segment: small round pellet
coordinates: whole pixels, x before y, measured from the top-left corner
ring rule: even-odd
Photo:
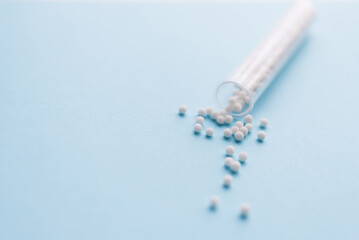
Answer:
[[[233,108],[232,110],[232,106],[227,106],[225,109],[226,112],[228,113],[232,112]]]
[[[248,132],[251,132],[253,129],[253,125],[251,123],[247,123],[246,125],[245,123],[245,128],[247,128]]]
[[[224,176],[224,185],[226,186],[230,186],[233,180],[233,177],[231,175],[227,174]]]
[[[221,116],[225,117],[226,115],[226,111],[224,110],[222,110],[218,112],[219,116]]]
[[[242,127],[238,130],[240,131],[245,135],[243,136],[247,136],[248,132],[248,129],[246,127]]]
[[[210,116],[211,116],[211,119],[216,120],[219,115],[218,112],[213,111]]]
[[[179,113],[181,114],[185,114],[187,110],[187,107],[185,105],[181,105],[179,108]]]
[[[232,133],[231,129],[227,128],[225,130],[224,128],[223,135],[227,138],[231,137]]]
[[[249,155],[245,152],[240,152],[239,155],[239,161],[243,162],[247,160],[248,156]]]
[[[265,118],[261,118],[260,121],[260,126],[263,128],[267,127],[268,124],[268,120]]]
[[[197,112],[199,116],[204,116],[206,114],[206,110],[203,108],[198,109],[198,112]]]
[[[232,157],[226,157],[224,160],[224,162],[225,166],[230,167],[233,161],[234,161]]]
[[[257,136],[258,140],[263,141],[265,139],[266,135],[264,131],[259,131],[257,134]]]
[[[235,126],[234,125],[231,129],[232,133],[235,134],[238,130],[239,132],[239,127]]]
[[[213,136],[214,132],[215,131],[211,128],[207,128],[206,131],[206,135],[209,137]]]
[[[240,141],[244,139],[244,135],[241,131],[237,131],[234,135],[235,140]]]
[[[247,95],[244,99],[246,103],[250,103],[250,97],[248,96]]]
[[[249,114],[244,117],[244,122],[247,123],[252,123],[253,119],[253,117]]]
[[[243,123],[240,121],[236,121],[235,123],[235,127],[236,126],[239,128],[243,127]]]
[[[229,104],[232,105],[236,102],[236,98],[232,96],[232,97],[229,98],[228,101]]]
[[[232,171],[235,172],[236,172],[240,169],[241,165],[238,161],[234,161],[230,164],[232,165],[230,166]]]
[[[233,92],[234,95],[236,95],[240,94],[240,90],[239,89],[235,89]]]
[[[221,124],[220,125],[224,124],[224,118],[221,114],[220,116],[218,116],[216,120],[217,124]]]
[[[245,98],[247,95],[247,94],[244,90],[240,90],[239,94],[237,95],[241,98]]]
[[[241,104],[237,102],[237,104],[236,102],[233,106],[233,110],[236,112],[240,112],[242,109],[242,105]]]
[[[247,216],[249,212],[250,208],[250,205],[247,203],[243,203],[241,206],[241,213],[243,216]]]
[[[233,119],[234,118],[230,115],[226,115],[224,119],[225,123],[228,124],[232,123]]]
[[[206,108],[206,113],[209,115],[211,115],[213,112],[214,111],[213,108],[209,107]]]
[[[200,123],[196,123],[194,126],[194,131],[197,133],[201,132],[202,128],[202,125]]]
[[[205,119],[201,116],[197,116],[199,117],[196,117],[196,122],[202,124],[203,124],[204,120]]]
[[[226,154],[229,155],[233,155],[235,151],[235,148],[231,145],[230,145],[226,147]]]
[[[217,195],[213,195],[212,197],[211,195],[210,201],[210,205],[212,208],[216,208],[218,206],[220,199]]]

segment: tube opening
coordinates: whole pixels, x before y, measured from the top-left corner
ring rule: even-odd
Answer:
[[[216,97],[219,107],[223,109],[228,113],[235,117],[239,117],[249,113],[253,108],[253,98],[249,91],[238,83],[234,81],[225,81],[218,86],[216,92]]]

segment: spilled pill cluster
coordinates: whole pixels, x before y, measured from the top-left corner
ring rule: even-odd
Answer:
[[[249,114],[243,117],[243,121],[234,121],[233,116],[227,113],[233,111],[233,109],[240,109],[242,103],[244,103],[247,95],[240,91],[235,91],[234,96],[229,98],[229,105],[226,110],[216,111],[212,107],[198,109],[193,128],[194,134],[200,134],[204,128],[205,121],[213,121],[219,126],[226,126],[226,127],[221,134],[226,140],[233,138],[235,142],[240,142],[246,139],[246,136],[254,130],[253,120],[253,116]],[[247,152],[241,150],[236,156],[236,149],[234,145],[230,145],[225,148],[226,157],[224,159],[224,165],[229,171],[223,178],[223,187],[229,188],[234,180],[232,175],[237,173],[241,168],[242,164],[246,162],[249,157]],[[261,130],[257,132],[257,141],[261,142],[265,140],[266,135],[264,131],[268,124],[268,119],[262,118],[259,122],[259,126]],[[220,200],[219,196],[215,195],[210,197],[210,208],[214,209],[218,207]],[[249,212],[250,206],[248,203],[242,203],[240,210],[241,216],[247,216]],[[209,127],[205,129],[205,137],[210,138],[216,136],[214,129]],[[183,116],[186,114],[187,108],[185,105],[179,106],[179,114]]]

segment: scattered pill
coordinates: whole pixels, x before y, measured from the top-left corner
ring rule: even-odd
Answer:
[[[210,205],[212,208],[216,208],[218,205],[220,200],[218,196],[217,195],[213,195],[212,197],[211,195],[210,201]]]
[[[248,132],[251,132],[253,129],[253,125],[251,123],[247,123],[246,125],[245,123],[245,128],[247,128]]]
[[[242,109],[242,105],[241,104],[237,102],[237,104],[236,102],[233,106],[233,110],[236,112],[240,112]]]
[[[225,117],[226,115],[226,111],[224,110],[222,110],[218,112],[219,116],[221,116]]]
[[[226,147],[226,154],[229,155],[233,155],[235,151],[235,148],[231,145],[230,145]]]
[[[210,116],[211,116],[211,119],[216,120],[219,115],[218,112],[213,111]]]
[[[238,130],[242,132],[245,137],[248,133],[248,129],[246,127],[242,127]]]
[[[263,128],[267,127],[268,124],[268,120],[265,118],[261,118],[260,121],[260,126]]]
[[[257,136],[258,140],[263,141],[265,139],[266,135],[264,131],[259,131],[257,134]]]
[[[201,132],[202,128],[202,125],[200,123],[196,123],[194,126],[194,131],[197,133]]]
[[[235,140],[240,141],[244,139],[244,135],[241,131],[237,131],[234,135]]]
[[[179,113],[181,114],[185,114],[187,110],[187,107],[185,105],[181,105],[179,108]]]
[[[240,152],[239,155],[239,161],[243,162],[247,160],[248,156],[249,155],[245,152]]]
[[[209,116],[210,115],[214,112],[213,108],[209,107],[206,108],[206,112]]]
[[[224,128],[223,135],[227,138],[231,137],[232,133],[231,129],[227,128],[225,130]]]
[[[235,123],[235,127],[236,126],[239,128],[243,127],[243,123],[240,121],[236,121]]]
[[[230,186],[233,180],[233,177],[231,175],[227,174],[224,176],[224,185],[226,186]]]
[[[217,123],[221,125],[224,124],[224,117],[221,115],[219,115],[216,120]]]
[[[224,121],[227,125],[228,124],[232,123],[233,119],[234,118],[230,115],[226,115],[224,119]]]
[[[249,212],[250,208],[250,205],[247,203],[243,203],[241,206],[241,213],[243,216],[247,216]]]
[[[232,112],[233,108],[232,110],[232,106],[227,106],[225,109],[226,112],[228,113]]]
[[[204,120],[205,119],[201,116],[197,116],[199,117],[196,117],[196,122],[202,124],[203,124]]]
[[[230,167],[232,162],[234,161],[232,157],[226,157],[224,160],[224,162],[225,166]]]
[[[252,123],[253,119],[253,117],[249,114],[244,117],[244,122],[247,123]]]
[[[206,131],[206,135],[209,137],[213,136],[214,132],[215,131],[211,128],[207,128]]]
[[[230,164],[232,165],[230,166],[232,171],[235,172],[236,172],[240,169],[241,165],[238,161],[234,161]]]
[[[204,108],[200,108],[199,110],[198,108],[198,115],[200,116],[204,116],[206,114],[206,110]]]
[[[232,133],[235,134],[238,130],[239,132],[239,127],[235,126],[234,125],[231,129]]]

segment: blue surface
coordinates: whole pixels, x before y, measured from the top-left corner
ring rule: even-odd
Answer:
[[[0,3],[0,239],[207,239],[359,239],[359,153],[358,106],[359,47],[359,5],[354,3],[317,3],[318,16],[310,32],[310,38],[258,102],[253,112],[257,132],[258,119],[263,116],[269,119],[266,142],[258,144],[253,133],[241,144],[236,144],[236,150],[246,150],[249,155],[248,162],[234,178],[233,186],[229,189],[222,188],[224,148],[230,143],[221,138],[222,129],[207,121],[204,125],[215,127],[215,137],[210,139],[192,134],[195,111],[199,108],[214,104],[214,89],[244,58],[280,17],[289,5],[279,3],[197,4],[38,3],[34,4]],[[252,205],[249,219],[241,220],[238,215],[239,205],[245,201]],[[218,194],[222,200],[217,211],[208,211],[208,201],[211,194]],[[181,103],[190,107],[187,116],[180,118],[176,111]]]

